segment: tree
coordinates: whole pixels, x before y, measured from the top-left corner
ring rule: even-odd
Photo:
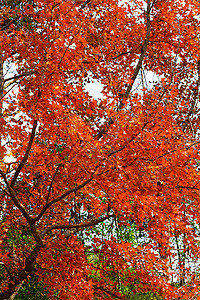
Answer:
[[[199,281],[198,272],[199,245],[198,240],[199,209],[198,138],[198,100],[200,67],[199,58],[199,2],[194,0],[182,1],[149,0],[145,1],[90,0],[80,1],[39,0],[2,1],[1,9],[0,61],[1,135],[0,155],[1,163],[1,238],[0,242],[1,276],[1,290],[0,299],[12,299],[25,281],[33,274],[42,280],[51,297],[57,292],[59,299],[133,299],[134,294],[146,293],[154,297],[168,299],[179,296],[183,299],[192,299],[198,296]],[[115,233],[117,226],[127,231],[132,223],[137,233],[142,232],[146,238],[135,244],[129,239],[119,239]],[[115,229],[107,238],[102,239],[98,232],[91,234],[91,228],[106,226],[107,222]],[[88,88],[98,86],[102,89],[98,97],[92,97]],[[92,262],[89,253],[95,258]]]

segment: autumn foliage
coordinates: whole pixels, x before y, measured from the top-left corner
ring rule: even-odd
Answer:
[[[148,293],[157,299],[197,299],[199,292],[199,261],[200,185],[198,169],[199,159],[199,141],[198,137],[199,115],[200,55],[199,33],[199,1],[161,0],[126,1],[110,0],[67,0],[24,0],[16,1],[3,0],[0,6],[0,123],[1,142],[0,147],[0,260],[1,300],[14,296],[31,274],[35,273],[48,289],[50,300],[56,295],[61,299],[138,299],[133,296]]]

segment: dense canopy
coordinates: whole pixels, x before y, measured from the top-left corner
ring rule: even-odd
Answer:
[[[0,280],[1,288],[0,299],[12,299],[35,274],[48,292],[49,299],[179,299],[199,299],[199,228],[200,218],[199,133],[200,44],[199,1],[161,0],[84,0],[2,0],[0,4],[0,136]]]

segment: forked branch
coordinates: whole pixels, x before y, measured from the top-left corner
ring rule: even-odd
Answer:
[[[49,202],[44,205],[41,211],[38,216],[33,219],[33,221],[34,223],[40,220],[44,214],[47,210],[48,209],[53,205],[61,200],[65,198],[69,195],[73,193],[75,193],[79,190],[85,186],[90,182],[92,181],[93,177],[92,175],[91,177],[78,186],[74,188],[69,190],[56,198]]]
[[[17,208],[18,208],[26,219],[29,224],[31,224],[31,218],[28,213],[24,206],[21,204],[14,190],[9,183],[4,172],[0,169],[0,173],[2,177],[3,178],[9,193],[9,195]]]
[[[14,189],[11,186],[8,181],[4,172],[0,169],[0,174],[3,178],[8,190],[10,196],[12,200],[15,205],[20,211],[29,224],[30,230],[35,240],[37,245],[40,246],[42,245],[42,241],[40,235],[37,230],[30,215],[29,214],[23,204],[21,204],[16,194]]]

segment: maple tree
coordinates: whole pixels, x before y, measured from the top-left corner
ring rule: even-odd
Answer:
[[[34,0],[4,1],[0,5],[0,98],[1,142],[0,146],[1,206],[0,237],[1,288],[0,299],[13,299],[25,280],[34,272],[48,289],[50,298],[58,292],[59,299],[134,299],[142,294],[157,299],[196,299],[199,294],[199,278],[198,261],[199,257],[198,226],[200,222],[199,200],[198,143],[200,66],[199,53],[199,1],[153,0],[142,1],[92,0]],[[102,88],[98,96],[91,96],[91,89]],[[102,239],[101,230],[108,233]]]

